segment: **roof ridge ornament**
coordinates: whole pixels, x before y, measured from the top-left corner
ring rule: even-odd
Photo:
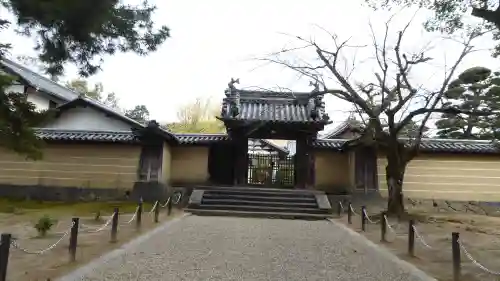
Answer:
[[[229,97],[233,95],[236,91],[237,90],[234,84],[239,84],[240,82],[239,78],[236,79],[232,78],[228,84],[228,88],[225,92],[226,96]]]

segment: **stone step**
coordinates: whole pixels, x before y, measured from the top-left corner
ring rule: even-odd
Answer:
[[[207,195],[209,194],[212,195],[243,195],[250,196],[273,197],[278,197],[301,198],[314,198],[315,195],[310,193],[309,194],[305,193],[298,193],[283,191],[274,191],[254,190],[256,191],[248,190],[207,190],[203,193]]]
[[[250,205],[259,206],[282,207],[288,207],[292,208],[296,207],[317,208],[317,203],[314,201],[307,202],[285,201],[281,201],[274,200],[276,201],[259,200],[227,199],[219,199],[221,198],[212,199],[208,197],[203,197],[202,201],[202,205],[244,205],[242,206]]]
[[[275,196],[271,197],[260,194],[254,194],[250,195],[246,194],[228,194],[230,193],[222,194],[218,194],[208,193],[204,192],[203,198],[218,199],[230,199],[239,200],[237,199],[252,201],[268,201],[273,202],[277,201],[288,202],[310,202],[315,203],[316,201],[315,197],[289,197],[285,194],[279,197]]]
[[[188,207],[191,209],[198,209],[221,210],[245,211],[254,212],[275,212],[296,213],[321,214],[329,213],[328,211],[317,208],[291,207],[283,207],[267,206],[245,205],[210,205],[200,204],[202,205]]]
[[[303,213],[281,212],[260,212],[246,211],[224,210],[200,209],[192,209],[188,208],[183,211],[191,213],[194,215],[205,216],[225,216],[248,217],[258,217],[276,219],[293,219],[316,220],[322,220],[332,217],[328,214],[313,214]]]

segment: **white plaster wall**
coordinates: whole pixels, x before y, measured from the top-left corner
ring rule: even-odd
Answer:
[[[111,117],[107,117],[106,114],[89,107],[75,107],[77,108],[70,109],[64,112],[56,119],[44,127],[46,128],[72,130],[106,131],[131,131],[131,126],[120,120],[115,119]]]
[[[38,92],[34,89],[29,87],[27,95],[27,100],[35,105],[37,110],[45,110],[49,109],[49,104],[50,100],[51,100],[49,96],[43,93]],[[24,93],[24,85],[12,85],[8,87],[7,86],[7,93],[11,93],[10,92],[22,94]]]
[[[45,95],[41,93],[37,92],[31,92],[33,93],[28,93],[27,98],[28,101],[34,104],[35,104],[37,110],[45,110],[49,109],[49,105],[50,99]]]

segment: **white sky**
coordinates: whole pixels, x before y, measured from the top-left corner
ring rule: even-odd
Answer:
[[[352,36],[354,41],[366,44],[369,34],[368,19],[372,21],[377,33],[381,32],[389,13],[375,12],[362,8],[358,0],[331,0],[287,1],[283,0],[263,1],[240,0],[236,1],[166,0],[150,0],[159,7],[154,20],[159,24],[167,24],[171,29],[171,37],[157,52],[143,58],[132,54],[120,54],[106,58],[101,72],[89,79],[93,82],[103,82],[105,92],[116,92],[123,107],[130,108],[137,104],[145,104],[150,111],[152,118],[162,122],[176,120],[176,108],[198,97],[213,97],[217,102],[221,99],[231,77],[240,78],[242,87],[253,86],[268,88],[278,86],[299,90],[308,90],[308,81],[297,77],[292,73],[276,66],[255,67],[261,63],[251,59],[280,49],[297,41],[280,33],[305,36],[313,36],[319,40],[326,39],[314,25],[318,25],[337,34],[342,40]],[[414,78],[420,81],[438,81],[442,73],[442,63],[446,53],[448,57],[456,55],[457,45],[441,44],[435,42],[433,53],[439,60],[433,63],[433,68],[420,69]],[[12,55],[34,55],[32,40],[20,37],[11,32],[0,32],[0,41],[13,43]],[[407,47],[419,47],[429,41],[430,36],[421,32],[421,21],[426,14],[420,14],[408,35]],[[500,59],[492,59],[486,51],[474,53],[463,64],[462,69],[472,66],[480,65],[498,69]],[[371,78],[372,61],[366,61],[369,51],[361,51],[357,58],[360,62],[354,79],[366,81]],[[331,97],[326,99],[327,109],[333,121],[341,121],[346,117],[340,111],[349,106]],[[412,13],[406,13],[399,16],[392,35],[405,24],[401,21],[410,18]],[[68,67],[65,79],[76,78],[74,67]],[[483,40],[481,47],[491,47],[490,40]]]

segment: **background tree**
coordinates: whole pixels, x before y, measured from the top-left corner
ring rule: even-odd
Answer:
[[[99,69],[104,55],[112,55],[119,51],[126,52],[132,52],[142,55],[146,55],[155,50],[169,37],[169,30],[165,25],[156,30],[151,18],[156,8],[145,1],[138,5],[125,4],[121,1],[111,0],[63,1],[52,1],[0,0],[0,5],[14,15],[17,29],[21,34],[35,38],[37,43],[34,47],[37,52],[40,64],[47,66],[47,72],[54,76],[62,74],[64,70],[64,64],[69,62],[74,64],[78,67],[80,75],[85,77],[96,73]],[[13,78],[1,73],[0,78],[0,135],[2,139],[0,145],[14,150],[20,153],[27,152],[30,156],[39,146],[34,133],[30,128],[38,123],[36,118],[40,119],[39,113],[32,111],[36,108],[30,102],[5,92]],[[0,58],[11,48],[12,44],[3,37],[0,41]],[[0,17],[0,33],[12,24],[3,13]]]
[[[475,112],[495,111],[500,109],[500,73],[496,72],[494,74],[490,69],[482,67],[473,67],[461,73],[456,80],[452,81],[444,95],[444,102],[455,104],[459,109]],[[442,138],[475,139],[498,139],[500,136],[498,128],[500,122],[495,115],[491,116],[469,116],[461,114],[455,115],[443,114],[440,119],[435,124],[437,128],[437,137]]]
[[[418,135],[421,134],[421,137],[426,138],[430,137],[429,136],[428,132],[430,127],[426,126],[424,126],[421,130],[419,123],[414,121],[415,120],[411,120],[410,122],[403,127],[399,133],[399,136],[404,138],[404,137],[413,139],[420,136]]]
[[[453,33],[459,30],[465,29],[474,30],[478,28],[483,29],[494,29],[493,38],[496,42],[500,40],[500,1],[496,0],[415,0],[365,0],[372,8],[379,9],[389,9],[395,7],[402,7],[413,6],[427,9],[434,12],[434,17],[425,22],[425,26],[428,31],[439,31],[449,33]],[[481,20],[484,22],[468,24],[466,19],[469,15]],[[500,55],[500,42],[492,53],[496,57]]]
[[[424,129],[428,121],[434,113],[445,113],[451,115],[475,113],[460,108],[449,103],[443,104],[442,100],[449,84],[461,62],[473,49],[473,40],[483,34],[474,32],[461,43],[459,54],[453,61],[450,67],[442,70],[443,79],[435,89],[417,82],[412,74],[433,59],[427,56],[426,49],[415,52],[408,52],[402,49],[404,38],[410,22],[395,34],[394,45],[391,44],[390,32],[391,20],[385,24],[385,33],[381,36],[376,35],[371,25],[372,48],[376,66],[371,81],[367,81],[365,76],[363,81],[355,80],[354,71],[346,68],[356,65],[354,61],[342,62],[347,56],[346,49],[358,48],[347,41],[340,41],[336,35],[327,32],[327,36],[332,40],[331,44],[324,45],[312,40],[297,36],[301,47],[284,49],[264,59],[285,67],[304,77],[313,81],[316,87],[311,96],[329,94],[354,106],[364,124],[364,132],[360,138],[348,143],[348,145],[357,145],[370,146],[384,151],[386,159],[386,181],[388,188],[388,213],[399,214],[404,213],[403,194],[403,182],[407,165],[418,153]],[[404,129],[417,124],[419,129],[412,133],[412,139],[403,141],[400,136]],[[297,57],[297,50],[304,52],[310,51],[315,57],[310,59],[300,58],[290,62],[289,56]]]
[[[66,87],[71,89],[80,94],[84,94],[87,97],[91,98],[119,111],[121,110],[119,104],[119,100],[114,92],[106,94],[104,93],[104,89],[102,83],[97,83],[90,87],[89,83],[84,79],[74,79],[66,83]]]
[[[80,94],[84,94],[85,96],[93,99],[98,101],[102,101],[103,95],[103,87],[102,83],[97,83],[92,87],[90,87],[88,82],[84,79],[73,79],[73,80],[66,82],[66,87],[70,88],[71,89]]]
[[[128,110],[124,113],[128,117],[137,121],[138,122],[142,123],[146,123],[149,119],[149,112],[146,106],[144,105],[138,105],[133,108],[134,109]]]
[[[220,107],[218,104],[212,103],[212,100],[208,98],[198,98],[193,102],[185,104],[179,108],[177,114],[178,122],[166,124],[167,129],[173,132],[180,133],[221,133],[225,132],[224,124],[215,117],[220,115]]]

